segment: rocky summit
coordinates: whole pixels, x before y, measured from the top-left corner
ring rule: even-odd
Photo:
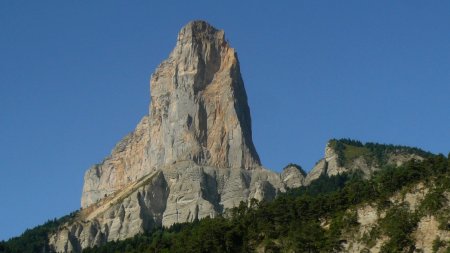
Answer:
[[[161,63],[150,79],[151,101],[148,115],[142,119],[135,131],[118,144],[111,155],[100,164],[94,166],[86,172],[82,198],[82,207],[87,207],[105,196],[114,192],[152,172],[180,162],[191,161],[198,165],[222,168],[230,168],[250,170],[260,168],[260,161],[252,140],[250,112],[247,102],[247,97],[240,72],[239,63],[236,53],[226,40],[223,32],[202,21],[194,21],[181,28],[176,45],[168,59]]]
[[[424,154],[396,147],[379,152],[380,147],[333,140],[327,144],[325,156],[308,175],[298,165],[290,164],[279,174],[263,168],[253,143],[250,112],[236,52],[225,38],[224,31],[215,28],[203,21],[193,21],[182,28],[178,35],[176,45],[167,60],[163,61],[155,71],[150,79],[151,101],[148,115],[144,116],[134,131],[121,140],[104,160],[86,171],[81,202],[82,208],[74,218],[66,222],[49,236],[49,245],[57,252],[81,252],[84,248],[102,245],[109,241],[122,240],[155,228],[215,216],[251,199],[270,200],[287,189],[307,185],[322,175],[334,175],[359,169],[367,176],[385,164],[400,164],[411,159],[421,159]]]

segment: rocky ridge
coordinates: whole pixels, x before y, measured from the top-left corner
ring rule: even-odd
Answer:
[[[407,147],[369,143],[363,145],[361,142],[345,140],[346,139],[336,140],[333,139],[328,142],[326,146],[323,159],[319,160],[311,170],[303,181],[303,185],[308,185],[313,181],[317,179],[322,175],[332,176],[348,172],[361,172],[365,178],[369,178],[372,174],[380,169],[384,166],[399,166],[412,159],[418,160],[422,160],[430,154],[417,149]]]

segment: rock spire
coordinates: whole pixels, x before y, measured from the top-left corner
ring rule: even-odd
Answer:
[[[118,143],[111,155],[101,163],[92,167],[86,172],[82,198],[82,207],[88,206],[152,172],[179,162],[192,161],[198,165],[205,165],[220,168],[228,168],[252,170],[260,167],[260,160],[253,143],[252,136],[250,112],[236,52],[225,39],[224,31],[215,28],[203,21],[192,21],[182,28],[178,35],[176,46],[170,54],[168,59],[162,62],[153,74],[150,81],[151,99],[149,114],[142,119],[135,131]]]

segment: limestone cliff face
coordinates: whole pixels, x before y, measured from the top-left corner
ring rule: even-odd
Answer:
[[[126,239],[133,235],[143,232],[156,226],[161,226],[162,216],[166,206],[166,202],[169,194],[168,186],[161,171],[157,171],[152,173],[119,191],[109,196],[81,211],[75,220],[60,227],[56,233],[50,236],[49,243],[53,247],[56,252],[80,252],[83,248],[101,245],[109,241]]]
[[[113,193],[121,189],[130,183],[137,180],[150,172],[149,159],[147,152],[150,138],[149,123],[149,117],[145,116],[138,125],[135,130],[120,141],[113,150],[110,156],[106,158],[99,164],[93,166],[85,172],[83,190],[81,202],[81,206],[84,208]]]
[[[216,29],[204,22],[191,22],[180,31],[176,46],[167,60],[162,63],[151,78],[150,132],[151,136],[149,153],[151,167],[157,167],[179,161],[192,160],[198,164],[224,168],[232,168],[253,169],[260,166],[260,161],[252,141],[250,113],[247,102],[247,98],[240,72],[239,64],[235,50],[230,47],[224,36],[224,32]]]
[[[117,144],[111,154],[100,163],[90,168],[85,174],[81,204],[82,209],[75,220],[67,223],[48,239],[56,252],[79,252],[84,248],[102,244],[108,241],[125,239],[158,226],[169,226],[175,223],[191,221],[207,217],[212,217],[253,198],[260,200],[270,200],[287,187],[299,186],[299,171],[285,172],[282,180],[280,175],[263,168],[252,141],[250,111],[236,53],[226,40],[223,32],[202,21],[193,21],[181,29],[174,49],[167,60],[163,61],[151,77],[151,102],[148,115],[143,118],[134,131]]]
[[[252,140],[250,113],[246,93],[240,72],[239,64],[235,50],[229,46],[222,30],[218,30],[203,21],[194,21],[182,28],[179,34],[175,48],[167,59],[157,69],[151,78],[151,102],[148,116],[144,117],[134,132],[119,143],[110,156],[101,163],[92,167],[86,172],[81,204],[84,208],[151,172],[180,161],[193,161],[197,164],[223,168],[253,169],[261,167],[260,161]]]
[[[103,244],[109,241],[126,239],[144,231],[150,231],[153,227],[169,226],[175,223],[188,222],[207,217],[215,217],[228,209],[239,205],[242,201],[246,202],[252,199],[263,200],[272,200],[285,185],[281,182],[278,174],[264,169],[253,170],[235,169],[222,169],[206,166],[200,166],[192,162],[181,162],[161,170],[157,170],[81,211],[75,221],[64,225],[54,234],[49,238],[49,242],[57,252],[79,252],[84,248]]]

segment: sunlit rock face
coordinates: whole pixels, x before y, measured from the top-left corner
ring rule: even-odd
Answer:
[[[100,164],[94,166],[86,172],[82,198],[82,207],[86,207],[100,199],[120,189],[129,183],[137,180],[150,172],[181,161],[193,161],[197,164],[223,168],[233,168],[250,170],[260,167],[260,161],[252,140],[250,112],[247,102],[247,96],[241,76],[238,59],[235,51],[226,40],[223,32],[202,21],[193,21],[181,29],[174,49],[167,60],[163,61],[151,77],[151,100],[149,116],[144,117],[134,132],[122,140],[108,157]]]
[[[169,226],[175,223],[191,221],[208,217],[214,217],[228,209],[254,198],[258,200],[270,200],[288,187],[298,186],[298,171],[292,171],[291,176],[285,175],[286,182],[282,181],[280,175],[262,167],[252,140],[250,112],[236,52],[225,39],[224,32],[215,28],[203,21],[193,21],[182,28],[178,35],[176,46],[167,59],[161,63],[152,76],[150,81],[151,99],[148,115],[143,118],[134,131],[118,143],[110,155],[99,164],[92,166],[85,174],[81,204],[83,209],[75,220],[67,223],[48,239],[57,252],[79,252],[84,248],[102,244],[108,241],[125,239],[158,226]]]
[[[241,76],[236,52],[225,39],[223,31],[217,30],[205,22],[191,22],[180,31],[175,48],[170,55],[168,59],[161,64],[152,76],[151,81],[150,128],[150,144],[149,149],[150,165],[155,168],[180,161],[192,160],[198,164],[224,168],[231,168],[254,169],[261,165],[252,140],[250,113],[247,101],[247,97]]]

